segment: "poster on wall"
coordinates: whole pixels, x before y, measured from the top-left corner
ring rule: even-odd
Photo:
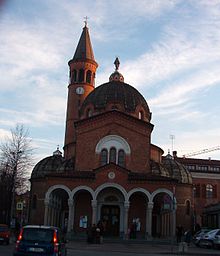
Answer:
[[[80,216],[80,220],[79,225],[80,228],[87,228],[88,217],[86,216]]]

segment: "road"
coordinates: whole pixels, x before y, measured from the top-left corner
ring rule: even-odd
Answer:
[[[153,256],[176,255],[180,255],[178,246],[163,245],[157,244],[128,244],[130,243],[125,244],[115,243],[93,244],[88,244],[85,242],[67,242],[67,256],[147,256]],[[220,250],[208,249],[202,248],[198,248],[193,245],[191,245],[184,254],[188,256],[196,256],[194,255],[203,256],[215,256],[220,255]],[[16,243],[12,243],[9,245],[0,245],[0,256],[9,256],[13,255],[13,251]]]

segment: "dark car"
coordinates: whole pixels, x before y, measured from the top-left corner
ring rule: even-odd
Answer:
[[[65,240],[63,235],[60,229],[56,227],[48,226],[29,225],[22,228],[17,240],[14,255],[15,256],[23,255],[24,256],[38,255],[45,256],[66,256]]]
[[[10,232],[9,227],[5,224],[0,224],[0,242],[4,243],[5,242],[7,244],[9,244],[10,236]]]

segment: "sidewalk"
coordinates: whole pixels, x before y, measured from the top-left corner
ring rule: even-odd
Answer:
[[[144,243],[144,242],[137,241],[136,244],[133,240],[130,244],[129,241],[122,241],[122,243],[116,242],[115,243],[106,241],[102,244],[89,244],[85,241],[69,241],[67,244],[67,248],[70,250],[90,251],[99,252],[106,251],[110,252],[127,253],[135,255],[136,254],[143,254],[151,255],[149,254],[158,255],[186,255],[219,256],[220,254],[220,250],[209,249],[203,248],[199,248],[193,245],[188,246],[185,248],[181,248],[177,245],[165,244],[157,243],[153,242],[152,244],[149,242]]]

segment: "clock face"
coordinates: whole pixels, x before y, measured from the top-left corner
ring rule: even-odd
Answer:
[[[84,94],[84,88],[82,87],[77,87],[76,89],[76,93],[80,95]]]

